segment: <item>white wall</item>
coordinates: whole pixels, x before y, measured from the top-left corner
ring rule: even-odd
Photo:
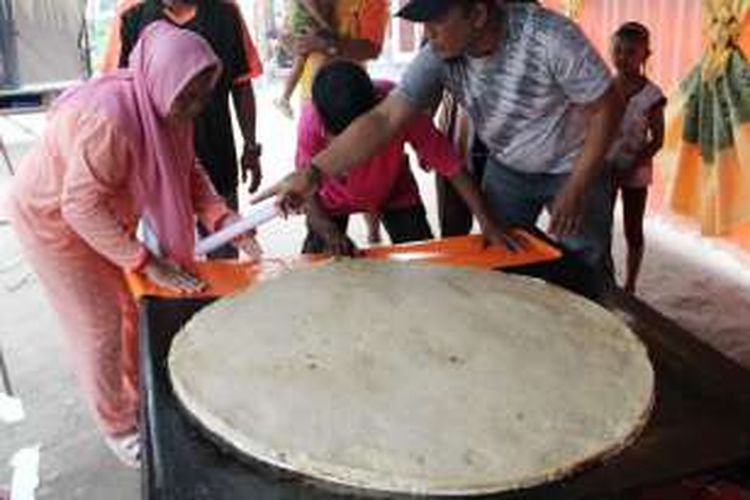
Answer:
[[[17,35],[17,43],[20,83],[26,85],[69,80],[80,78],[84,72],[84,64],[78,46],[85,10],[85,0],[12,0]]]

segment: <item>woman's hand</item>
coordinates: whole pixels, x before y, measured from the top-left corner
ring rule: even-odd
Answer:
[[[244,253],[253,261],[257,261],[261,258],[263,251],[261,246],[256,239],[256,231],[253,230],[237,238],[232,243],[236,248]]]
[[[148,279],[160,287],[166,288],[175,292],[188,294],[201,292],[206,286],[205,282],[187,272],[174,263],[162,258],[150,255],[149,260],[144,269],[144,272]]]
[[[253,261],[259,260],[262,255],[262,249],[256,238],[257,232],[254,228],[239,236],[238,236],[232,240],[232,244],[239,250],[246,254]],[[230,212],[221,222],[219,229],[222,229],[242,220],[241,216],[235,212]]]

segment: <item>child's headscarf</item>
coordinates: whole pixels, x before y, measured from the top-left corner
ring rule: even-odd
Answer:
[[[134,149],[131,183],[137,207],[156,232],[161,247],[165,254],[186,265],[192,260],[194,245],[194,213],[191,201],[190,179],[195,160],[192,121],[167,122],[166,117],[175,99],[188,83],[206,69],[214,68],[212,85],[216,83],[221,71],[221,63],[205,40],[196,34],[176,27],[164,21],[156,21],[144,29],[129,58],[129,68],[110,73],[71,90],[55,102],[52,111],[72,107],[87,109],[103,114],[117,123]],[[137,123],[133,123],[133,117],[138,117]]]

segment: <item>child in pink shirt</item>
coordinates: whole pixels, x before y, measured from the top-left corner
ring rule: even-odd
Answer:
[[[434,169],[450,180],[475,214],[485,236],[492,242],[501,240],[501,230],[489,214],[476,186],[450,143],[434,126],[428,115],[423,115],[412,121],[390,142],[382,147],[381,152],[354,168],[344,177],[323,179],[319,191],[307,204],[306,208],[309,231],[303,246],[303,253],[315,253],[352,254],[356,249],[346,234],[349,213],[380,213],[385,227],[393,243],[431,239],[432,235],[414,177],[411,172],[404,148],[407,142],[413,147],[422,164]],[[373,82],[361,67],[353,63],[342,61],[330,64],[319,71],[312,88],[312,102],[303,108],[299,124],[296,163],[298,169],[308,168],[313,157],[327,146],[332,137],[340,133],[359,116],[373,107],[395,87],[388,81]]]

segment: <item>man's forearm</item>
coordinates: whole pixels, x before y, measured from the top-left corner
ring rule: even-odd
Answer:
[[[389,142],[414,113],[418,112],[393,101],[390,96],[374,109],[358,118],[343,132],[332,141],[327,148],[315,156],[311,162],[317,166],[326,174],[333,176],[343,175],[350,168],[370,158]]]
[[[587,125],[584,145],[581,153],[577,159],[571,177],[570,181],[584,188],[599,175],[603,167],[604,159],[614,138],[619,126],[622,115],[623,101],[619,95],[612,86],[591,111]]]
[[[250,81],[232,88],[232,93],[235,110],[239,126],[244,140],[246,144],[256,144],[256,105],[254,91]]]
[[[452,185],[466,204],[481,226],[483,227],[491,221],[493,221],[493,217],[490,213],[484,200],[481,195],[476,183],[469,173],[465,170],[463,170],[449,179]]]

